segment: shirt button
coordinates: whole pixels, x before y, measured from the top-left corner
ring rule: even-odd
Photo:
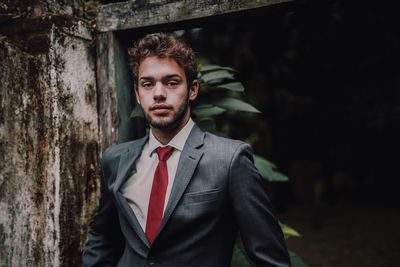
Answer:
[[[155,265],[156,261],[156,258],[153,256],[149,256],[147,259],[147,264],[151,266]]]

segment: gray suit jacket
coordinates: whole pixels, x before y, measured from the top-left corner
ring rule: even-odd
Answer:
[[[101,197],[98,212],[92,224],[82,256],[82,266],[102,266],[134,267],[153,265],[163,267],[229,267],[235,240],[239,231],[246,251],[257,266],[291,266],[282,232],[274,216],[271,205],[264,191],[259,173],[254,166],[250,147],[245,143],[219,137],[202,131],[195,125],[190,134],[181,155],[174,183],[158,235],[151,246],[148,241],[133,212],[120,190],[130,173],[135,170],[135,163],[148,137],[110,147],[103,153],[101,180]]]

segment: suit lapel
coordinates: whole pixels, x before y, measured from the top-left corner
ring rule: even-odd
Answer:
[[[133,144],[121,157],[119,164],[118,171],[115,183],[112,189],[114,195],[119,203],[122,212],[136,233],[146,246],[150,248],[150,245],[145,234],[129,204],[119,189],[126,181],[130,176],[131,172],[134,171],[135,163],[139,157],[144,146],[148,139],[148,135]]]
[[[179,201],[186,189],[204,152],[199,151],[198,148],[203,145],[204,138],[204,134],[196,124],[194,126],[187,140],[180,157],[174,182],[169,199],[159,231],[160,233],[167,222],[175,209]]]
[[[171,216],[188,185],[203,154],[204,153],[197,149],[203,145],[204,138],[204,134],[197,125],[194,125],[184,147],[178,164],[173,186],[159,231],[160,233]],[[134,169],[136,161],[140,155],[143,148],[148,139],[148,135],[133,144],[121,157],[119,164],[117,176],[114,184],[112,190],[122,210],[122,212],[136,233],[145,245],[149,248],[150,244],[133,211],[119,189],[127,180]]]
[[[113,190],[115,192],[119,190],[121,186],[125,183],[131,172],[135,166],[134,164],[140,155],[143,148],[148,138],[148,136],[146,136],[136,142],[134,142],[132,146],[128,148],[128,150],[123,154],[121,156],[119,164],[118,171],[116,179]]]
[[[144,232],[137,219],[137,218],[125,197],[124,197],[120,191],[118,191],[117,194],[118,201],[119,201],[122,208],[122,212],[134,230],[137,235],[141,240],[147,247],[148,248],[150,248],[150,244]],[[130,242],[129,238],[127,242]]]

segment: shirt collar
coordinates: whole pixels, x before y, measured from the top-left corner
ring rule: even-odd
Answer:
[[[194,125],[193,121],[190,117],[188,121],[186,124],[170,141],[167,145],[162,145],[154,136],[151,130],[149,132],[149,151],[150,155],[148,156],[151,156],[155,149],[159,147],[171,146],[172,147],[177,150],[182,151],[188,137]]]

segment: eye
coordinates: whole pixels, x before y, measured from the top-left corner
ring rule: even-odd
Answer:
[[[142,82],[141,85],[141,87],[146,88],[151,88],[153,84],[149,81],[145,81],[147,82]]]
[[[174,80],[171,80],[167,81],[167,86],[170,88],[175,88],[179,85],[179,81]]]

